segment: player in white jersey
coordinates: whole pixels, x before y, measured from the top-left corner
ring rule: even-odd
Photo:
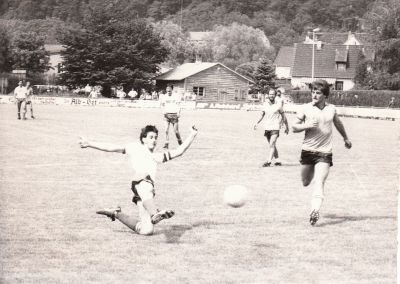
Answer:
[[[333,165],[332,160],[332,125],[334,125],[343,138],[346,148],[350,149],[352,144],[347,135],[344,127],[336,112],[335,106],[327,103],[326,101],[329,95],[329,84],[324,80],[317,80],[310,85],[312,99],[311,103],[305,104],[302,109],[297,114],[297,121],[292,127],[294,132],[300,132],[305,131],[305,135],[302,147],[301,158],[300,162],[302,166],[301,172],[302,182],[304,186],[308,186],[313,180],[313,189],[311,205],[310,224],[315,225],[320,216],[319,212],[323,202],[324,196],[324,185],[328,176],[330,167]]]
[[[279,131],[283,122],[285,129],[285,133],[288,134],[289,130],[288,123],[285,115],[283,111],[283,105],[281,100],[276,98],[276,92],[274,89],[270,89],[268,95],[268,97],[265,102],[263,108],[262,115],[258,122],[254,125],[254,129],[257,129],[257,125],[265,118],[265,130],[264,135],[267,139],[269,146],[270,151],[266,162],[263,165],[263,167],[270,167],[272,162],[273,158],[275,158],[275,165],[278,166],[282,165],[279,160],[279,156],[277,148],[277,140],[279,136]]]
[[[21,119],[21,115],[20,113],[22,107],[23,114],[22,119],[25,120],[26,120],[26,105],[27,91],[26,87],[23,86],[23,82],[19,80],[18,85],[14,90],[14,97],[16,101],[17,105],[18,115],[18,119]]]
[[[179,117],[180,117],[182,97],[177,93],[172,93],[172,87],[168,86],[166,89],[166,94],[160,97],[161,103],[161,107],[162,107],[165,120],[166,138],[164,148],[168,149],[169,145],[169,129],[171,123],[172,125],[179,144],[182,144],[182,141],[179,130]]]
[[[29,106],[30,111],[32,120],[36,118],[33,116],[33,105],[32,101],[33,93],[33,89],[29,81],[27,82],[26,83],[26,89],[27,93],[26,100],[26,105]]]
[[[101,210],[95,213],[105,215],[113,221],[118,220],[125,225],[139,234],[144,235],[151,235],[154,230],[154,225],[164,219],[170,218],[174,215],[174,211],[170,210],[158,210],[154,201],[155,192],[154,187],[154,183],[156,176],[157,163],[163,163],[182,155],[190,146],[197,134],[197,129],[192,126],[190,135],[177,149],[160,153],[155,153],[154,150],[156,146],[158,137],[158,131],[155,126],[149,125],[142,129],[140,136],[140,142],[133,143],[126,145],[117,145],[90,141],[83,138],[79,141],[81,148],[86,148],[88,147],[103,151],[120,153],[128,155],[133,171],[131,188],[134,194],[132,201],[138,206],[140,220],[138,221],[127,214],[123,213],[120,207]]]

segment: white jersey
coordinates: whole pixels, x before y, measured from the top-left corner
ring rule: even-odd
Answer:
[[[149,175],[153,181],[155,181],[157,168],[157,162],[153,153],[149,149],[139,142],[131,143],[125,146],[125,153],[128,155],[129,161],[134,171],[134,176],[138,179],[142,179]]]
[[[14,94],[17,99],[26,99],[27,95],[27,91],[26,87],[23,87],[17,86],[14,91]]]
[[[333,120],[336,113],[336,109],[334,105],[326,104],[322,110],[310,103],[307,104],[303,105],[303,109],[298,114],[298,118],[306,121],[315,120],[318,122],[318,127],[305,130],[305,135],[302,147],[302,150],[319,152],[326,153],[332,153],[333,124]]]
[[[131,165],[134,172],[134,176],[133,180],[137,181],[146,178],[148,174],[153,182],[154,182],[156,178],[157,167],[157,163],[163,163],[171,160],[171,154],[167,151],[163,153],[155,153],[150,151],[146,146],[139,142],[134,143],[130,143],[125,146],[125,154],[127,154]]]
[[[283,110],[281,101],[275,101],[273,104],[268,98],[263,105],[263,110],[265,113],[265,130],[279,130],[281,127],[282,116],[281,113]]]
[[[163,108],[163,112],[164,114],[168,113],[179,114],[181,109],[181,104],[182,98],[180,94],[176,93],[172,93],[171,95],[165,94],[161,97],[161,104]]]

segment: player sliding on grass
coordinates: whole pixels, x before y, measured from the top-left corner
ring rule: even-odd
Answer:
[[[310,224],[315,225],[319,218],[319,212],[323,202],[324,196],[324,185],[329,173],[330,166],[332,166],[332,123],[344,139],[345,147],[351,148],[352,144],[348,138],[344,127],[336,112],[335,106],[327,103],[326,101],[329,95],[329,84],[324,80],[317,80],[310,85],[312,99],[311,103],[305,104],[297,114],[297,121],[292,127],[294,132],[306,131],[302,147],[301,158],[300,162],[302,165],[301,174],[303,186],[307,186],[314,180],[314,187],[312,195],[310,219]]]
[[[270,167],[272,162],[273,158],[275,158],[275,165],[280,166],[282,165],[280,161],[276,144],[279,136],[279,131],[281,127],[282,121],[285,126],[285,133],[288,134],[289,130],[288,123],[285,115],[283,111],[283,100],[276,98],[276,90],[272,89],[268,93],[268,97],[265,102],[263,108],[262,115],[258,122],[254,125],[254,129],[256,129],[258,124],[266,117],[265,125],[265,129],[264,136],[266,137],[269,144],[269,152],[267,160],[263,165],[263,167]]]
[[[158,137],[158,131],[156,126],[148,125],[142,129],[140,136],[140,142],[133,143],[123,146],[105,143],[95,142],[81,138],[79,142],[81,148],[92,148],[103,151],[110,152],[116,152],[128,155],[133,169],[133,174],[132,189],[134,196],[132,200],[139,208],[139,221],[126,214],[123,213],[120,207],[98,211],[97,214],[101,214],[111,218],[112,221],[118,220],[129,228],[142,235],[151,235],[154,230],[154,225],[164,219],[170,218],[174,215],[174,211],[170,210],[158,210],[154,202],[155,191],[154,188],[154,182],[156,173],[157,163],[163,163],[180,156],[187,150],[197,135],[197,129],[192,125],[190,136],[176,149],[160,153],[154,153]]]

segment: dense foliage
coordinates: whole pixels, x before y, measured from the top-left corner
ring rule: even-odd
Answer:
[[[81,87],[87,84],[92,86],[97,85],[103,86],[103,95],[110,95],[110,88],[120,86],[127,90],[133,87],[140,89],[149,84],[149,80],[158,70],[158,66],[167,57],[168,52],[161,44],[161,38],[156,34],[151,26],[141,19],[132,19],[125,21],[117,21],[115,16],[119,14],[113,14],[103,9],[93,10],[83,25],[83,29],[64,32],[59,41],[67,48],[61,53],[64,58],[63,69],[61,76],[61,83],[70,87]]]
[[[0,18],[28,20],[56,18],[67,22],[82,23],[92,8],[98,8],[102,6],[117,8],[122,12],[124,19],[141,18],[149,18],[154,22],[164,20],[172,20],[182,27],[183,31],[197,31],[212,30],[215,25],[229,25],[235,22],[260,29],[271,39],[271,44],[276,48],[283,44],[295,42],[298,36],[304,32],[306,28],[318,26],[327,30],[355,30],[359,28],[359,20],[367,11],[373,0],[337,0],[333,1],[313,0],[208,0],[108,0],[101,1],[92,0],[2,0],[0,6]]]
[[[30,73],[40,73],[49,69],[49,54],[44,47],[44,38],[33,32],[23,32],[15,33],[12,35],[5,30],[4,27],[0,27],[0,72],[9,72],[15,69],[23,69]]]

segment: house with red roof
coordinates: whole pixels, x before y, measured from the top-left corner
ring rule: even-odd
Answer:
[[[246,101],[250,85],[253,81],[220,63],[200,62],[194,63],[185,63],[159,75],[153,78],[156,82],[156,88],[159,90],[165,90],[167,85],[172,85],[175,91],[187,94],[187,93],[196,95],[196,101],[203,101],[224,102],[237,101]]]
[[[364,45],[358,41],[353,34],[349,33],[346,41],[342,44],[337,44],[325,43],[321,41],[312,41],[308,36],[303,43],[297,43],[292,47],[285,46],[281,48],[274,62],[276,75],[278,79],[290,79],[291,88],[297,88],[304,89],[308,88],[308,84],[317,79],[324,79],[329,83],[337,90],[348,90],[353,88],[355,84],[356,68],[362,56],[373,60],[374,53],[372,49]]]

